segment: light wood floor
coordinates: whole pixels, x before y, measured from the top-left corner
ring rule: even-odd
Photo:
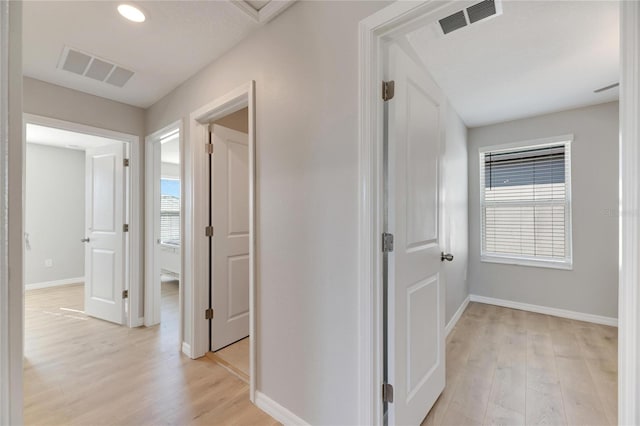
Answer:
[[[83,312],[83,286],[78,285],[26,291],[25,358],[25,423],[31,425],[207,425],[224,424],[247,425],[270,425],[278,423],[249,402],[248,385],[209,359],[190,360],[179,352],[177,322],[170,319],[177,315],[177,286],[171,289],[166,282],[163,289],[163,321],[160,326],[132,329],[87,317]]]
[[[617,332],[616,328],[476,303],[471,303],[447,340],[447,384],[445,390],[422,425],[617,425]]]
[[[250,364],[249,337],[247,337],[236,342],[213,353],[206,354],[210,358],[226,368],[241,379],[249,384]]]

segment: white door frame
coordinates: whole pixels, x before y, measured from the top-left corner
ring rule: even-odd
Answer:
[[[164,136],[177,130],[179,134],[180,158],[180,167],[182,171],[183,121],[179,120],[145,137],[145,272],[144,295],[144,325],[148,327],[160,323],[161,319],[160,313],[161,307],[161,293],[156,284],[159,274],[158,255],[155,226],[158,212],[155,211],[154,205],[156,197],[159,196],[158,189],[155,182],[161,178],[157,173],[155,161],[160,156],[161,142]],[[181,274],[181,280],[179,288],[179,343],[183,342],[183,313],[184,287]],[[180,203],[181,215],[181,229],[184,218],[185,206],[183,194],[185,185],[181,185],[181,199]],[[185,243],[184,233],[181,232],[181,248]],[[182,256],[183,250],[181,250],[181,258],[180,262],[182,271],[184,260]]]
[[[130,164],[128,176],[126,176],[128,191],[126,203],[128,207],[125,211],[125,223],[129,223],[129,231],[125,237],[125,278],[124,289],[129,289],[129,296],[125,304],[125,324],[130,327],[136,327],[143,324],[143,318],[140,309],[140,292],[142,283],[141,276],[141,258],[140,253],[142,234],[140,215],[140,205],[141,193],[139,184],[141,172],[139,157],[139,136],[103,129],[85,125],[47,117],[23,113],[23,133],[26,142],[26,124],[32,124],[112,139],[123,142],[128,145]],[[26,167],[23,162],[24,171]]]
[[[420,2],[397,1],[360,22],[359,29],[359,272],[359,396],[359,424],[383,424],[381,388],[382,380],[382,257],[381,249],[382,217],[383,106],[381,99],[381,83],[383,79],[383,58],[381,48],[384,37],[435,12],[454,5],[455,0],[436,2],[428,0]],[[640,254],[640,140],[638,120],[640,112],[640,2],[622,1],[621,22],[621,42],[622,62],[620,116],[621,143],[620,147],[621,217],[620,223],[619,354],[619,424],[640,424],[640,408],[637,403],[640,372],[637,361],[640,354],[639,322],[640,292],[640,270],[637,266]]]
[[[191,260],[182,271],[185,276],[185,294],[190,294],[189,300],[185,301],[185,309],[191,320],[190,332],[185,334],[185,344],[191,358],[197,358],[205,355],[209,347],[209,331],[208,322],[205,318],[205,311],[208,307],[208,274],[209,260],[208,239],[205,235],[205,229],[208,224],[208,180],[206,146],[209,135],[209,123],[248,106],[249,178],[250,213],[249,218],[249,272],[250,341],[250,400],[254,402],[257,372],[256,357],[257,332],[256,321],[256,302],[257,286],[256,263],[256,154],[255,131],[255,82],[251,81],[189,114],[189,140],[185,147],[185,169],[186,205],[192,207],[185,215],[185,234],[190,237],[190,241],[186,241],[184,248],[184,257]]]
[[[24,244],[23,223],[23,190],[24,186],[23,163],[24,146],[22,132],[22,58],[21,54],[22,34],[22,2],[4,2],[0,3],[0,424],[23,424],[23,327],[24,321],[23,298],[24,294],[23,255],[22,248]]]

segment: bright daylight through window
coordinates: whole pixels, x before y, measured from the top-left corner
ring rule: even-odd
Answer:
[[[482,148],[480,152],[480,189],[482,224],[482,246],[481,257],[484,261],[570,269],[572,264],[571,243],[571,179],[570,144],[573,136],[560,137],[503,146]]]

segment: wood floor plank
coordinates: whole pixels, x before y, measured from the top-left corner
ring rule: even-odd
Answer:
[[[447,386],[422,425],[472,425],[476,424],[509,426],[524,425],[572,425],[589,424],[612,425],[617,424],[617,332],[615,328],[555,317],[476,303],[470,303],[447,340]]]
[[[25,298],[25,403],[24,408],[25,424],[37,425],[166,425],[208,424],[269,425],[278,424],[272,418],[249,402],[248,385],[209,359],[191,360],[180,353],[178,338],[178,282],[162,282],[162,323],[156,327],[131,329],[88,317],[83,312],[83,285],[76,285],[28,291]]]

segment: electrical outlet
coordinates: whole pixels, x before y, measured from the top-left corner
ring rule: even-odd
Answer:
[[[49,268],[53,266],[53,260],[51,259],[46,259],[45,262],[45,267],[48,267]]]

